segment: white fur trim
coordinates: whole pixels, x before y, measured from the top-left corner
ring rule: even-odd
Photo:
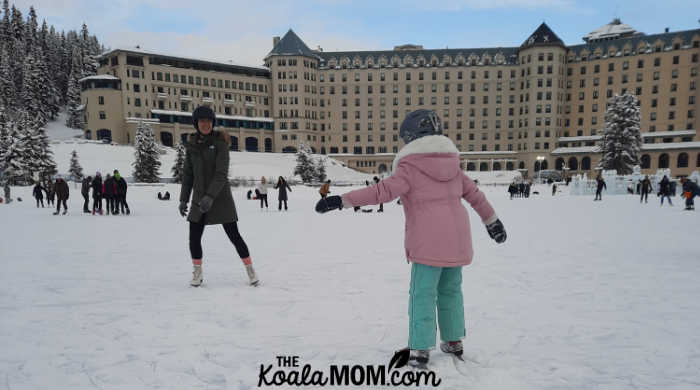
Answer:
[[[396,156],[392,165],[392,172],[395,172],[397,165],[402,158],[412,154],[439,153],[460,153],[454,144],[449,138],[442,135],[434,135],[422,137],[411,142],[403,147]]]

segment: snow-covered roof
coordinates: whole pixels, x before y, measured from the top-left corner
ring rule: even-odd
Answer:
[[[167,53],[162,51],[147,50],[140,48],[134,48],[118,47],[120,48],[113,49],[101,55],[100,58],[107,56],[114,52],[121,51],[137,53],[147,55],[162,56],[194,61],[204,62],[221,65],[234,66],[269,71],[269,68],[262,66],[237,63],[230,60],[226,61],[217,60],[200,57],[201,58],[193,57],[185,57],[171,53]]]
[[[243,120],[255,121],[268,122],[274,122],[274,119],[270,118],[262,117],[254,117],[236,116],[217,114],[216,117],[218,119]],[[175,111],[170,110],[166,110],[152,109],[151,112],[152,114],[165,115],[170,115],[191,116],[192,114],[191,112]]]
[[[560,147],[555,149],[550,153],[554,155],[559,154],[563,154],[586,153],[597,153],[600,151],[598,146],[583,146],[581,147]]]
[[[641,136],[646,138],[661,137],[687,136],[692,136],[696,135],[696,130],[681,130],[677,131],[670,131],[654,132],[650,132],[642,133]]]
[[[101,75],[95,75],[82,78],[77,81],[81,82],[89,80],[118,80],[120,79],[116,77],[108,74],[103,74]]]
[[[616,18],[611,22],[591,32],[583,37],[583,40],[587,42],[614,38],[636,34],[642,34],[630,26],[622,23],[620,19]]]
[[[588,136],[580,136],[566,137],[562,137],[558,138],[559,143],[560,142],[567,142],[586,141],[590,141],[601,140],[603,136],[597,135],[592,135]]]
[[[675,149],[699,148],[700,148],[700,140],[695,142],[682,142],[670,143],[648,144],[642,144],[642,150],[652,150]]]

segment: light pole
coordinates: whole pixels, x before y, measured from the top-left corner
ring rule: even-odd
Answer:
[[[542,181],[541,180],[542,161],[546,160],[544,156],[537,156],[536,159],[537,160],[539,164],[538,165],[539,169],[538,170],[538,182]]]

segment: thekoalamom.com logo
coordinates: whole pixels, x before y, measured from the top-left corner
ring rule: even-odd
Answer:
[[[298,356],[276,356],[277,370],[273,371],[274,364],[261,364],[258,379],[258,387],[267,386],[281,386],[285,385],[294,386],[391,386],[395,387],[406,386],[427,386],[438,387],[442,382],[433,371],[422,371],[398,370],[407,364],[409,356],[409,349],[404,349],[396,352],[390,361],[388,366],[382,365],[330,365],[327,372],[312,369],[311,364],[306,364],[300,367]]]

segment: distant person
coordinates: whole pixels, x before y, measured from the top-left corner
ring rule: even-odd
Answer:
[[[51,206],[55,204],[55,197],[56,195],[53,181],[49,179],[45,184],[46,193],[47,199],[47,205]]]
[[[163,196],[161,192],[159,192],[157,193],[157,197],[159,200],[163,200]]]
[[[659,184],[659,193],[661,197],[661,206],[663,206],[664,198],[667,198],[670,206],[673,206],[672,201],[670,195],[671,194],[670,181],[666,175],[664,175],[660,183]]]
[[[169,201],[171,198],[171,196],[169,192],[167,190],[163,198],[163,200]]]
[[[81,183],[81,195],[82,195],[84,199],[83,212],[86,213],[90,213],[89,206],[89,194],[92,182],[92,178],[93,177],[89,176],[84,178],[83,179]]]
[[[112,176],[108,173],[103,183],[103,188],[102,195],[104,198],[106,203],[105,208],[106,206],[106,214],[110,216],[110,213],[114,214],[114,210],[115,202],[116,191],[115,182]]]
[[[640,204],[643,200],[645,202],[643,203],[648,203],[648,194],[652,191],[652,187],[651,182],[649,179],[648,175],[641,181],[640,192]]]
[[[281,211],[282,207],[282,203],[284,203],[284,208],[286,212],[287,208],[287,202],[288,198],[287,191],[292,192],[292,190],[283,177],[279,176],[277,184],[273,187],[278,190],[278,210]]]
[[[34,186],[33,191],[33,195],[36,200],[37,207],[38,209],[40,204],[43,209],[44,208],[43,195],[43,194],[45,190],[38,181]]]
[[[101,173],[97,171],[94,178],[92,182],[93,198],[93,203],[92,214],[98,213],[101,215],[103,214],[102,203],[102,199],[103,183]]]
[[[697,184],[687,178],[683,177],[685,178],[681,178],[682,187],[683,191],[683,195],[685,199],[685,210],[694,210],[694,196],[700,196],[700,189]]]
[[[556,183],[552,183],[552,196],[555,196],[557,189],[557,187]]]
[[[11,189],[9,185],[9,180],[8,180],[4,182],[3,189],[5,202],[6,204],[10,204],[12,202],[11,193]]]
[[[263,176],[260,183],[257,187],[259,195],[258,197],[260,201],[260,207],[262,211],[263,206],[263,202],[266,209],[268,208],[267,190],[269,186],[269,185],[266,181],[265,177]]]
[[[327,180],[321,187],[319,190],[319,192],[321,196],[322,199],[327,197],[327,196],[330,192],[331,194],[330,187],[331,180]]]
[[[57,207],[56,212],[52,215],[57,215],[60,213],[61,205],[62,203],[64,210],[62,214],[65,215],[67,212],[67,201],[69,197],[69,187],[67,183],[63,178],[59,176],[56,180],[55,185],[55,189],[57,200]]]
[[[603,178],[599,175],[596,179],[597,184],[596,185],[596,193],[594,201],[601,201],[602,199],[602,190],[607,188],[606,184]]]
[[[114,173],[115,188],[115,213],[119,215],[120,209],[122,214],[130,215],[130,209],[126,200],[127,192],[127,183],[125,179],[121,177],[119,171],[115,169],[113,173]]]
[[[380,182],[380,179],[376,176],[375,175],[373,179],[376,185],[377,184]],[[377,212],[383,212],[383,203],[380,203],[379,206],[379,210],[378,208]]]

